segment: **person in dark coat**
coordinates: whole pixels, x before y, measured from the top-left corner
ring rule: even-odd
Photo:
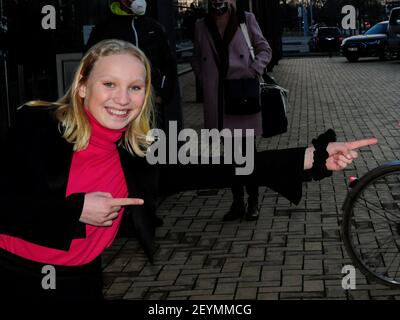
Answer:
[[[240,20],[232,1],[220,0],[210,0],[210,13],[204,18],[197,21],[195,29],[194,54],[192,64],[195,73],[199,79],[203,89],[204,105],[204,122],[206,128],[213,128],[234,130],[239,129],[254,129],[253,137],[262,135],[262,123],[261,112],[251,114],[235,115],[229,115],[225,112],[224,90],[223,83],[225,79],[257,78],[257,75],[262,75],[272,56],[271,48],[264,37],[253,13],[243,12],[244,19],[254,48],[255,60],[252,59],[249,48],[239,26]],[[246,185],[246,190],[248,194],[247,211],[245,207],[243,187],[234,183],[232,187],[233,202],[229,211],[224,217],[224,221],[231,221],[245,216],[247,220],[257,220],[259,215],[258,194],[258,187],[254,185]],[[245,136],[240,143],[245,146]]]
[[[150,61],[152,68],[152,82],[155,92],[155,126],[167,132],[168,124],[169,121],[178,121],[178,119],[169,119],[167,108],[171,106],[172,101],[176,93],[177,79],[177,68],[175,59],[168,41],[168,38],[162,25],[150,17],[146,16],[146,11],[147,5],[145,0],[123,0],[112,2],[110,6],[111,16],[106,20],[95,26],[91,33],[86,47],[89,48],[100,41],[107,39],[118,39],[130,42],[141,49],[146,55]],[[163,225],[163,220],[156,215],[156,203],[150,212],[157,227]],[[130,219],[124,219],[124,225],[127,224],[129,229]],[[120,235],[130,235],[124,229]]]
[[[85,300],[102,299],[101,253],[113,243],[123,216],[131,211],[138,240],[151,262],[153,254],[154,226],[145,207],[154,203],[157,186],[152,176],[156,166],[149,163],[148,156],[151,130],[150,119],[153,106],[150,63],[141,50],[131,44],[120,40],[105,40],[94,46],[83,58],[76,72],[70,90],[58,101],[52,104],[34,100],[18,109],[16,123],[11,127],[8,138],[1,144],[2,152],[0,159],[0,198],[2,206],[0,213],[0,298],[55,299],[74,299]],[[331,174],[332,170],[342,170],[357,157],[356,148],[376,143],[376,138],[346,143],[335,142],[333,130],[317,138],[313,147],[259,152],[254,155],[254,173],[240,177],[243,184],[250,182],[267,186],[280,193],[294,203],[298,203],[302,195],[302,181],[320,179]],[[162,182],[161,190],[167,194],[194,189],[227,188],[235,178],[236,165],[227,163],[220,158],[220,165],[200,164],[168,164],[161,166]],[[49,280],[48,268],[53,268],[54,278]],[[169,156],[178,158],[176,153]]]

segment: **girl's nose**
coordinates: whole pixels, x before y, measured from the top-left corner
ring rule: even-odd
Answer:
[[[129,104],[131,100],[130,97],[130,96],[127,90],[118,90],[118,91],[114,97],[114,101],[119,104],[121,105],[125,105]]]

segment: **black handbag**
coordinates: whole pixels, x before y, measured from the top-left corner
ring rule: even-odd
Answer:
[[[264,72],[264,75],[257,81],[260,85],[260,99],[262,122],[262,136],[266,138],[287,132],[288,121],[286,115],[288,102],[287,95],[288,91],[280,86],[270,77]],[[243,21],[240,26],[247,43],[252,59],[255,60],[255,56],[254,49],[251,44],[250,38],[246,24]]]
[[[252,78],[245,79],[228,79],[224,81],[225,114],[230,115],[248,115],[257,113],[261,111],[260,100],[260,83],[258,79]]]
[[[275,81],[266,74],[264,74],[263,77],[265,82],[262,84],[261,95],[261,102],[262,106],[261,110],[262,120],[262,136],[266,138],[270,137],[287,132],[288,125],[287,112],[287,107],[288,103],[287,98],[287,90],[277,85]]]

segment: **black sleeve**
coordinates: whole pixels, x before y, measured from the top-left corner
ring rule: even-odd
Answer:
[[[289,149],[257,152],[255,157],[254,166],[254,171],[249,175],[236,175],[237,166],[228,164],[223,164],[223,158],[221,158],[221,164],[215,164],[163,165],[161,172],[161,184],[160,189],[163,194],[170,194],[182,191],[201,189],[228,188],[232,186],[232,182],[236,179],[242,183],[254,182],[260,186],[266,186],[281,194],[290,201],[296,204],[300,202],[302,195],[302,185],[304,178],[304,162],[305,148],[294,148]]]
[[[84,200],[84,193],[74,194],[66,198],[61,199],[42,197],[43,198],[16,195],[7,197],[0,196],[0,200],[2,204],[2,210],[0,228],[0,233],[17,237],[36,244],[61,250],[69,250],[71,243],[74,238],[81,238],[85,236],[85,224],[79,222]]]
[[[166,33],[160,25],[159,34],[159,55],[161,78],[165,75],[165,80],[162,87],[158,93],[161,97],[164,103],[168,103],[173,97],[175,93],[175,89],[177,84],[177,65],[176,60],[173,53]]]
[[[69,168],[66,164],[68,155],[61,152],[57,148],[58,143],[53,143],[53,139],[61,139],[57,133],[57,126],[53,127],[53,123],[50,119],[49,112],[45,110],[30,109],[17,112],[17,125],[12,128],[6,140],[1,147],[4,152],[0,159],[0,201],[1,205],[0,216],[0,233],[17,237],[44,246],[65,250],[69,249],[72,239],[85,237],[85,224],[78,222],[83,208],[84,198],[84,193],[73,194],[65,198],[65,183],[55,186],[49,185],[50,179],[54,182],[66,181],[68,174]],[[59,167],[65,167],[65,176],[60,175]],[[50,163],[55,164],[50,168]]]

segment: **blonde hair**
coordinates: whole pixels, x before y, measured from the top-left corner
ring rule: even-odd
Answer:
[[[151,128],[151,123],[154,118],[153,103],[154,99],[151,83],[151,69],[149,61],[143,52],[133,44],[120,40],[111,39],[102,41],[93,46],[85,55],[82,59],[75,74],[72,84],[64,96],[54,103],[50,103],[41,101],[33,101],[26,104],[29,106],[48,106],[53,105],[57,106],[56,115],[63,130],[63,138],[74,145],[74,151],[84,150],[88,145],[91,133],[91,128],[86,114],[84,110],[84,99],[79,96],[79,89],[88,79],[97,61],[102,57],[121,54],[129,54],[140,60],[144,65],[146,72],[146,86],[144,103],[140,113],[128,126],[121,141],[122,146],[130,153],[143,157],[147,148],[150,143],[145,137]]]

